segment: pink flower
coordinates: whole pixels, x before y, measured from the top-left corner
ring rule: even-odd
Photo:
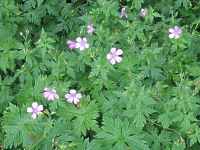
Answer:
[[[28,107],[27,110],[28,113],[32,113],[32,118],[35,119],[36,119],[39,114],[41,114],[41,113],[43,110],[43,105],[38,105],[38,103],[37,102],[33,102],[32,105],[32,107]]]
[[[77,38],[76,39],[76,48],[79,48],[81,52],[82,51],[86,49],[89,48],[89,43],[88,45],[87,40],[84,36],[83,38],[79,37]]]
[[[76,42],[74,41],[68,40],[67,42],[68,48],[73,49],[77,48],[76,47]]]
[[[87,27],[87,33],[91,34],[92,33],[95,31],[93,24],[89,24]]]
[[[57,94],[55,89],[45,88],[43,92],[43,96],[49,101],[54,101],[55,99],[59,99],[59,98],[58,94]]]
[[[149,11],[145,8],[142,8],[140,11],[140,16],[143,17],[147,16],[148,12]]]
[[[72,88],[69,92],[69,93],[66,94],[65,97],[69,103],[78,104],[79,103],[81,98],[82,98],[82,96],[79,92],[78,94],[77,91],[73,89]]]
[[[128,18],[127,11],[126,13],[126,8],[124,7],[121,9],[120,16],[122,19],[123,17]]]
[[[169,38],[173,38],[176,39],[180,38],[180,37],[182,33],[182,29],[177,26],[173,27],[175,28],[170,28],[169,31]]]
[[[111,48],[110,52],[107,54],[107,60],[113,65],[117,63],[120,63],[122,61],[122,57],[121,56],[123,53],[124,52],[120,49],[115,48]]]

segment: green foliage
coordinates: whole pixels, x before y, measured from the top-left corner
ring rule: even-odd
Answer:
[[[200,8],[200,1],[195,0],[95,0],[0,0],[0,149],[11,150],[105,150],[196,150],[200,149],[200,71],[199,63],[200,49],[200,20],[199,16]],[[90,47],[81,52],[77,49],[70,49],[67,44],[68,40],[74,40],[78,37],[86,37]],[[106,57],[112,47],[121,48],[123,52],[122,60],[119,64],[111,65]],[[79,104],[67,103],[65,96],[72,88],[83,94]],[[43,105],[44,109],[36,119],[31,119],[31,113],[27,113],[27,108],[34,102]],[[47,101],[43,94],[45,87],[56,89],[59,98],[54,101]],[[169,39],[168,29],[178,25],[183,30],[179,39]],[[92,34],[87,33],[87,26],[92,23],[96,31]],[[120,11],[122,7],[126,8],[128,18],[120,17]],[[145,17],[140,17],[140,11],[144,7],[148,11]]]

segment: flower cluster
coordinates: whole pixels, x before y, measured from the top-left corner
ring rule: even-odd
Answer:
[[[120,49],[115,48],[111,48],[110,52],[108,53],[106,57],[110,64],[114,65],[115,64],[120,63],[122,61],[122,57],[123,51]],[[71,49],[79,48],[81,52],[82,51],[86,49],[89,48],[89,43],[88,45],[87,40],[84,36],[84,38],[79,37],[75,39],[77,40],[75,41],[70,41],[72,40],[67,41],[68,47]],[[177,39],[181,36],[182,30],[177,26],[173,27],[175,28],[170,28],[169,31],[169,38],[172,38]],[[121,18],[126,17],[124,18],[128,18],[128,13],[127,15],[126,7],[124,7],[121,9],[120,16]],[[148,12],[147,8],[142,8],[140,11],[139,15],[142,17],[143,17],[147,16]],[[89,33],[93,33],[95,29],[94,30],[93,24],[89,24],[87,27],[87,32]]]
[[[81,50],[79,51],[84,51],[84,50],[89,48],[89,44],[86,38],[87,37],[77,37],[76,40],[68,40],[67,43],[69,49],[74,49],[76,48]],[[109,63],[113,65],[121,62],[123,53],[122,49],[112,47],[106,56],[107,59]],[[67,101],[67,102],[77,105],[82,97],[81,93],[78,93],[75,89],[71,89],[66,95],[65,93],[65,98]],[[55,89],[51,88],[44,88],[43,95],[46,100],[47,98],[47,101],[53,101],[57,99],[59,99],[59,95],[57,93]],[[32,113],[32,118],[35,119],[43,110],[43,106],[38,104],[37,102],[33,102],[32,105],[32,107],[28,107],[27,110],[27,112]],[[173,39],[171,38],[177,39],[181,37],[182,31],[180,27],[176,26],[173,28],[169,28],[169,38]],[[88,24],[87,29],[87,33],[90,34],[94,33],[95,30],[93,24]],[[124,6],[121,10],[120,17],[123,18],[123,17],[128,18],[128,15],[125,7]],[[143,17],[147,16],[148,12],[149,11],[145,8],[140,10],[140,16]]]
[[[69,90],[68,94],[65,95],[66,101],[73,104],[77,105],[80,101],[80,100],[82,97],[81,93],[77,93],[77,91],[73,89]],[[38,103],[37,102],[33,102],[31,107],[29,107],[27,108],[27,112],[33,114],[31,115],[34,120],[35,118],[36,120],[37,116],[41,114],[43,110],[43,105],[38,105]],[[55,89],[51,88],[44,88],[43,93],[43,97],[48,101],[53,101],[57,99],[59,99],[59,95],[57,93]]]

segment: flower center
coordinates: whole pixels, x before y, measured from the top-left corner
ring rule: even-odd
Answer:
[[[32,110],[32,113],[37,113],[38,112],[37,108],[32,108],[33,112]]]
[[[80,45],[84,47],[85,45],[85,41],[81,40],[83,41],[80,41]]]

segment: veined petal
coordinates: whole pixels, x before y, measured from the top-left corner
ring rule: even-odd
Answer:
[[[43,112],[43,105],[39,105],[37,109],[37,110],[41,112],[42,110]]]
[[[120,49],[119,48],[116,52],[117,55],[122,55],[123,53],[124,52]]]
[[[81,37],[80,37],[76,38],[77,43],[78,42],[81,42],[82,38],[81,40]]]
[[[75,89],[72,89],[68,92],[71,94],[76,94],[77,93]]]
[[[116,56],[115,59],[119,64],[122,60],[122,57],[118,56]]]
[[[110,60],[112,56],[109,52],[107,55],[107,59]]]
[[[115,53],[116,52],[116,48],[111,48],[110,52],[111,50],[111,53]]]
[[[28,107],[27,110],[28,113],[32,113],[33,111],[34,110],[30,107]]]
[[[111,59],[109,60],[112,65],[116,64],[116,63],[115,59]]]
[[[87,40],[84,36],[83,41],[87,42]]]
[[[87,42],[85,45],[85,48],[89,48],[89,44]]]
[[[37,114],[35,113],[33,113],[31,117],[34,119],[38,118],[37,117]]]
[[[38,107],[38,103],[37,102],[33,102],[32,104],[32,108],[37,108]]]
[[[76,104],[77,104],[81,101],[77,98],[74,98],[74,99],[73,103]]]
[[[72,97],[68,97],[67,102],[72,103],[73,103],[74,98]]]
[[[82,98],[82,96],[79,92],[76,96],[78,99]]]
[[[177,35],[174,35],[175,40],[176,39],[180,38],[180,34],[175,34]]]
[[[174,31],[173,27],[172,29],[171,27],[169,30],[170,33],[173,33]]]
[[[80,46],[80,51],[83,51],[85,48],[86,47]]]
[[[169,34],[169,38],[174,38],[174,34]]]
[[[76,43],[75,46],[76,48],[80,48],[80,43]]]

